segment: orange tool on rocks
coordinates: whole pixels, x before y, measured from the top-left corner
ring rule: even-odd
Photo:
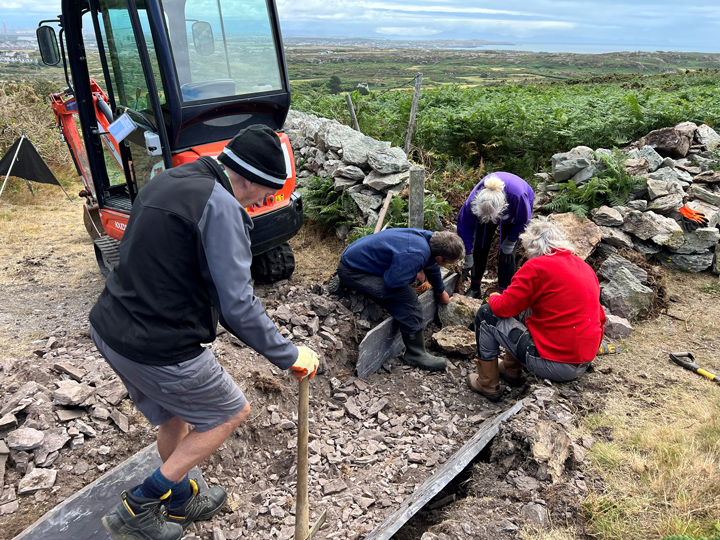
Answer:
[[[684,368],[694,372],[720,385],[720,379],[715,375],[699,367],[692,353],[688,352],[683,352],[681,353],[670,353],[670,357],[672,361]]]

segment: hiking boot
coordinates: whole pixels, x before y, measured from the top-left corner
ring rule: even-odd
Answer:
[[[498,368],[500,376],[510,387],[520,387],[524,385],[526,381],[525,378],[521,375],[523,367],[521,363],[512,355],[506,351],[503,359],[498,361]]]
[[[345,287],[340,280],[339,276],[336,271],[331,278],[328,284],[328,293],[339,298],[343,298],[346,294]]]
[[[467,382],[470,389],[482,395],[492,402],[497,402],[501,400],[502,396],[502,389],[499,383],[498,358],[494,357],[491,361],[483,361],[477,358],[474,359],[477,367],[477,373],[468,374]]]
[[[411,366],[430,371],[445,371],[447,363],[445,358],[431,355],[427,352],[425,347],[423,330],[420,330],[413,334],[401,334],[406,350],[403,359],[404,363]]]
[[[166,523],[164,515],[163,506],[168,502],[170,491],[159,499],[151,499],[139,497],[132,494],[140,486],[136,486],[130,490],[121,492],[122,501],[118,504],[107,514],[101,520],[104,527],[111,536],[119,540],[180,540],[183,535],[183,529],[180,525],[173,523]]]
[[[197,484],[194,480],[189,479],[192,489],[192,495],[184,504],[177,508],[169,509],[166,518],[168,523],[180,525],[183,531],[195,521],[202,521],[209,520],[221,510],[225,503],[227,498],[226,491],[221,487],[217,486],[200,493]]]

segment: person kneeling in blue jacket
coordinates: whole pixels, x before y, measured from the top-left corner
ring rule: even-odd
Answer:
[[[449,304],[451,298],[444,286],[439,267],[455,263],[464,257],[464,246],[459,236],[451,232],[432,232],[420,229],[398,229],[385,230],[359,239],[346,248],[341,257],[337,270],[340,281],[346,286],[369,297],[388,312],[398,322],[406,351],[403,358],[404,363],[430,371],[444,371],[447,359],[430,355],[426,350],[424,342],[422,310],[416,292],[410,284],[417,278],[421,283],[427,279],[441,304]]]

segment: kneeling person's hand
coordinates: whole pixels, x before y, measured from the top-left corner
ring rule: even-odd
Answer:
[[[295,363],[291,367],[294,376],[300,381],[308,375],[310,379],[314,378],[319,362],[317,355],[314,351],[309,348],[301,345],[298,349],[298,357]]]

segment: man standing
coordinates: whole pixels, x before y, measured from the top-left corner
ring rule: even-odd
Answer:
[[[423,332],[422,310],[415,291],[410,284],[417,278],[422,283],[427,278],[441,304],[448,304],[451,299],[444,287],[439,267],[457,262],[463,255],[463,244],[461,238],[451,232],[434,232],[418,229],[398,229],[385,230],[359,239],[346,248],[341,257],[337,272],[341,282],[348,287],[366,295],[389,312],[398,323],[406,350],[403,360],[406,364],[430,371],[443,371],[446,367],[446,358],[432,356],[426,351]]]
[[[282,369],[292,369],[296,377],[314,376],[318,363],[316,354],[306,347],[296,347],[281,336],[253,292],[250,281],[252,221],[244,207],[259,203],[282,188],[287,177],[284,154],[278,136],[267,126],[252,126],[239,132],[227,145],[216,161],[208,157],[160,173],[138,193],[120,248],[120,264],[106,279],[106,286],[90,314],[91,336],[102,355],[123,381],[136,407],[158,428],[157,449],[164,464],[140,485],[123,492],[121,501],[102,519],[104,527],[117,539],[178,540],[193,521],[211,519],[225,504],[226,491],[218,486],[200,494],[196,483],[188,478],[188,472],[214,452],[248,416],[250,408],[245,396],[203,343],[215,341],[218,318],[225,328]]]

